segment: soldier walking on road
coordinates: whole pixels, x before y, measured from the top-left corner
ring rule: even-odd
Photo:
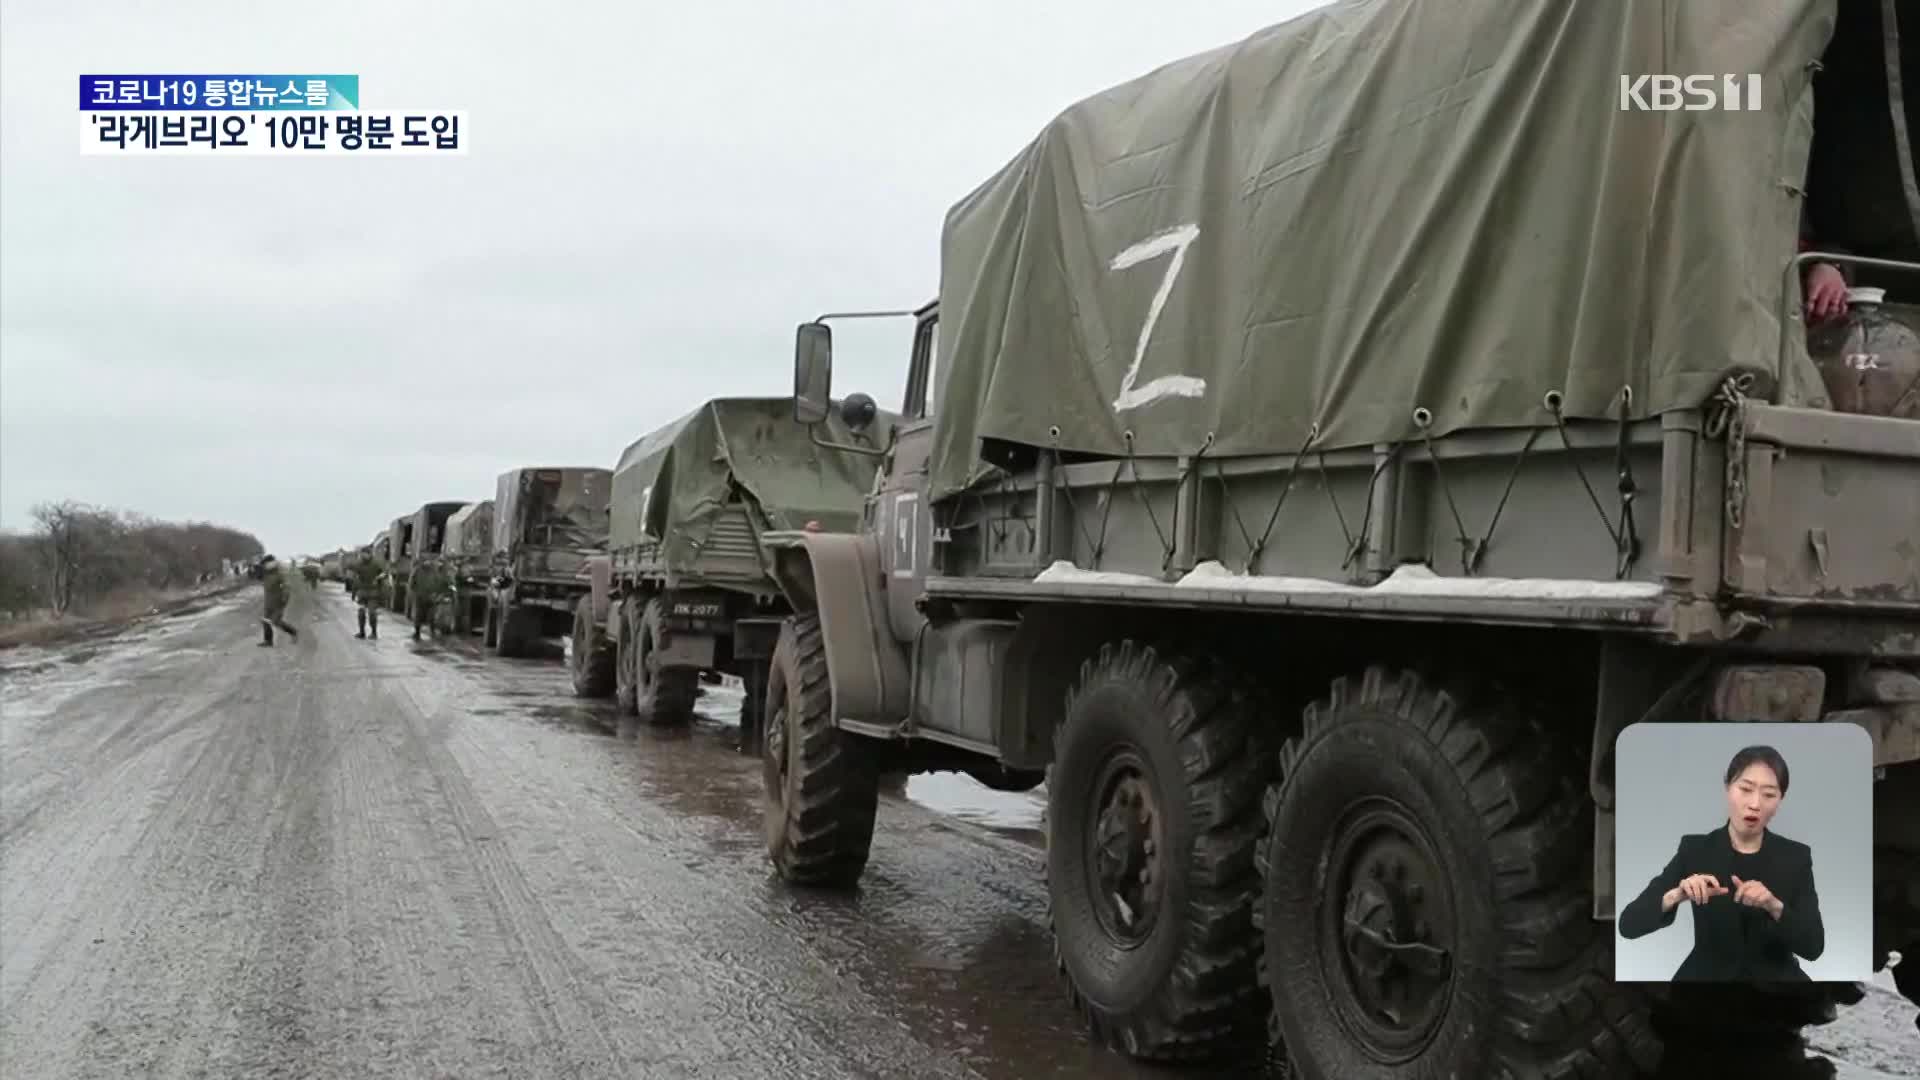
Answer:
[[[289,584],[284,570],[272,556],[268,555],[261,561],[261,572],[264,588],[264,615],[261,620],[263,639],[259,644],[263,647],[272,647],[274,643],[273,631],[276,626],[297,641],[298,631],[283,620],[289,597]]]
[[[367,555],[356,562],[353,571],[353,594],[357,604],[358,638],[378,640],[378,615],[377,598],[384,593],[390,578],[383,561],[372,555]]]

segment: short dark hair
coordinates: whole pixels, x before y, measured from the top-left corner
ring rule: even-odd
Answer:
[[[1789,769],[1784,757],[1770,745],[1752,745],[1744,748],[1734,755],[1727,768],[1724,783],[1729,785],[1747,768],[1755,763],[1763,764],[1770,768],[1776,776],[1782,796],[1786,795],[1789,784]]]

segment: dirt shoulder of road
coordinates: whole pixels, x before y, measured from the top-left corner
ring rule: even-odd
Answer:
[[[244,577],[190,589],[146,592],[107,602],[100,610],[84,615],[61,617],[43,616],[0,625],[0,651],[26,646],[54,646],[115,635],[146,620],[177,615],[206,606],[218,599],[257,583]]]

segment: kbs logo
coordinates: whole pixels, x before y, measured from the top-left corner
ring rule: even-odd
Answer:
[[[1623,74],[1620,78],[1620,110],[1625,111],[1761,111],[1763,98],[1760,74],[1734,75],[1640,75],[1636,77]]]

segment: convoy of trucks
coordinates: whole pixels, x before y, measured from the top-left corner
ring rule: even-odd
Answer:
[[[1000,791],[1046,787],[1046,867],[1056,959],[1068,991],[1100,1039],[1139,1058],[1187,1062],[1268,1047],[1308,1075],[1628,1075],[1651,1066],[1671,1025],[1767,1015],[1790,1027],[1857,992],[1822,982],[1774,990],[1803,1010],[1621,986],[1611,978],[1612,918],[1638,883],[1616,881],[1614,741],[1631,724],[1778,721],[1856,725],[1873,743],[1874,963],[1920,952],[1920,204],[1883,249],[1844,235],[1834,189],[1798,186],[1843,150],[1812,135],[1866,83],[1814,81],[1821,68],[1873,72],[1882,38],[1855,8],[1820,3],[1542,6],[1340,3],[1075,104],[946,216],[938,297],[898,316],[914,323],[897,415],[832,386],[834,314],[798,326],[791,398],[716,398],[629,445],[612,469],[522,468],[498,478],[481,616],[486,642],[506,656],[564,634],[575,691],[657,724],[686,723],[704,673],[742,680],[741,748],[762,757],[768,858],[789,883],[847,889],[866,871],[884,774],[957,769]],[[1620,66],[1759,72],[1769,96],[1741,113],[1623,111],[1610,73]],[[417,543],[477,568],[486,503],[430,503],[370,544],[403,582]],[[1801,282],[1824,266],[1847,277],[1851,313],[1808,331]],[[1900,990],[1920,1001],[1920,964],[1894,968]]]

